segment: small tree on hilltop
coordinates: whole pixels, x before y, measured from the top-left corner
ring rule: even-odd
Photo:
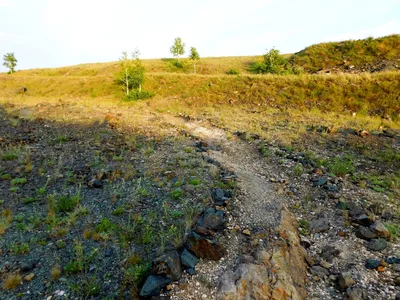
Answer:
[[[196,61],[200,60],[200,57],[198,52],[196,48],[192,47],[191,46],[190,52],[189,59],[193,61],[194,67],[194,74],[196,74]]]
[[[170,51],[173,55],[173,56],[177,58],[178,62],[180,61],[180,56],[185,54],[185,45],[182,41],[182,39],[178,37],[179,38],[176,38],[173,45],[171,46]]]
[[[120,60],[121,71],[117,75],[117,82],[120,84],[125,86],[126,94],[128,97],[131,90],[136,89],[141,93],[141,88],[144,81],[144,68],[139,58],[140,53],[137,49],[131,54],[130,58],[125,50]]]
[[[7,67],[9,69],[9,73],[11,73],[15,72],[15,68],[17,64],[17,60],[14,55],[14,53],[8,53],[3,56],[4,63],[3,61],[3,66]]]

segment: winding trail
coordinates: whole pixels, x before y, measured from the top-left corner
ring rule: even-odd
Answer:
[[[276,173],[273,169],[259,153],[255,145],[235,138],[229,140],[223,130],[209,127],[202,122],[187,122],[180,119],[172,121],[182,124],[192,136],[208,144],[210,149],[204,155],[221,164],[224,169],[234,172],[237,176],[238,191],[232,200],[231,209],[226,212],[228,221],[227,229],[223,234],[217,235],[217,239],[227,248],[227,255],[218,262],[202,261],[196,267],[197,275],[191,277],[187,276],[182,279],[179,285],[174,287],[173,299],[304,299],[306,295],[305,283],[306,279],[305,251],[300,245],[299,237],[297,233],[295,220],[285,207],[286,200],[280,193],[279,183],[272,183],[269,179]]]

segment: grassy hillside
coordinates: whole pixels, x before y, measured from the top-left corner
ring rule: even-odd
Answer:
[[[321,43],[310,46],[292,56],[291,60],[295,65],[300,66],[307,72],[316,72],[323,69],[327,69],[336,68],[343,71],[352,68],[360,70],[369,71],[381,63],[385,61],[399,65],[400,55],[400,35],[397,34],[376,39],[370,38],[359,40],[351,40],[339,42]]]
[[[391,114],[394,119],[400,112],[400,97],[398,89],[400,82],[400,74],[395,72],[388,72],[383,74],[347,75],[336,75],[328,76],[320,75],[284,76],[262,76],[258,75],[236,76],[202,76],[179,74],[147,74],[144,88],[155,92],[157,98],[172,98],[187,102],[194,106],[200,106],[208,104],[247,105],[260,106],[266,108],[284,108],[317,109],[324,111],[339,112],[354,111],[366,114],[376,114],[380,115]],[[13,96],[18,86],[24,86],[28,89],[27,95],[39,97],[81,97],[102,98],[106,97],[116,100],[123,98],[122,89],[114,83],[112,76],[4,76],[0,77],[0,96]]]
[[[58,68],[52,68],[25,70],[17,72],[14,76],[109,76],[118,71],[119,67],[119,62],[112,62],[108,63],[84,64],[73,66]],[[208,75],[212,74],[219,75],[224,74],[231,69],[235,69],[242,73],[249,73],[249,67],[251,63],[262,59],[262,56],[245,56],[241,57],[214,57],[202,58],[197,64],[197,74]],[[184,67],[183,69],[176,68],[171,62],[171,59],[166,58],[164,59],[143,59],[142,62],[148,73],[193,73],[193,67],[191,62],[187,59],[182,59]]]

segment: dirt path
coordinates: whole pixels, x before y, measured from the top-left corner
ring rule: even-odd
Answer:
[[[208,127],[200,122],[186,122],[185,126],[190,134],[207,144],[209,150],[203,154],[218,163],[237,176],[238,192],[232,200],[231,209],[226,211],[228,222],[227,229],[216,238],[227,248],[227,254],[219,262],[203,261],[196,267],[197,275],[184,277],[179,284],[173,287],[174,291],[172,299],[285,299],[289,297],[293,299],[302,299],[305,295],[304,287],[305,275],[304,255],[299,246],[299,240],[290,215],[285,208],[285,198],[279,194],[279,184],[270,183],[273,171],[259,154],[255,145],[240,140],[236,138],[229,140],[223,130]]]

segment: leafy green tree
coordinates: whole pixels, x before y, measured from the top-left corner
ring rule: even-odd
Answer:
[[[194,74],[196,74],[196,61],[200,60],[200,57],[198,52],[196,48],[192,47],[191,46],[190,52],[189,59],[193,61],[194,67]]]
[[[279,50],[272,48],[263,56],[263,61],[258,63],[254,63],[251,68],[254,73],[265,74],[265,73],[276,74],[298,74],[300,71],[295,68],[284,56],[280,54]]]
[[[3,66],[7,67],[9,69],[9,73],[11,73],[15,72],[15,68],[17,64],[17,60],[14,55],[14,53],[8,53],[3,56],[4,63],[3,61]]]
[[[136,49],[131,55],[131,57],[129,57],[126,51],[123,52],[120,61],[121,71],[117,75],[117,83],[124,85],[124,89],[126,90],[126,95],[128,96],[133,88],[141,92],[141,88],[144,81],[144,67],[141,62],[139,58],[140,53]]]
[[[180,61],[180,56],[184,55],[185,51],[185,45],[182,41],[182,39],[178,37],[178,38],[175,39],[174,44],[170,47],[170,51],[173,55],[173,56],[177,58],[178,62]]]

